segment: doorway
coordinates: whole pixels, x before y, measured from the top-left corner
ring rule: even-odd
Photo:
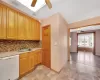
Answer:
[[[77,37],[78,37],[78,43],[77,50],[78,52],[81,51],[85,53],[86,52],[94,54],[94,33],[80,33],[82,34],[79,33]]]
[[[71,46],[73,46],[69,48],[71,48],[70,51],[71,56],[70,54],[71,61],[78,62],[91,66],[100,67],[100,41],[99,43],[100,39],[100,25],[96,25],[98,26],[88,26],[83,28],[79,28],[72,30],[71,30],[70,34],[71,34],[70,38],[71,37],[70,41],[71,39]],[[72,49],[72,53],[71,51]]]

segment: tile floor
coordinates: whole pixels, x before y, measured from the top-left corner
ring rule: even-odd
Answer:
[[[100,80],[100,68],[90,66],[80,63],[78,63],[70,61],[71,62],[66,63],[66,64],[60,73],[56,73],[52,71],[46,67],[42,65],[37,67],[33,72],[27,75],[21,79],[19,80]]]
[[[97,67],[100,68],[100,56],[93,55],[93,53],[91,52],[84,52],[80,51],[77,53],[71,53],[71,61],[72,61],[85,64],[91,66]]]

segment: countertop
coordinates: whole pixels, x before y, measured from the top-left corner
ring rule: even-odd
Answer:
[[[16,51],[4,52],[0,52],[0,59],[4,59],[2,58],[13,56],[18,55],[23,53],[30,52],[40,49],[42,48],[35,48],[29,51],[25,51],[21,52],[20,51]]]

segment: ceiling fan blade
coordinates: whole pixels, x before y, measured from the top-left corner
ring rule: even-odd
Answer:
[[[37,0],[33,0],[31,6],[34,7],[35,7]]]
[[[45,0],[45,1],[49,8],[50,10],[52,8],[52,4],[51,4],[50,0]]]

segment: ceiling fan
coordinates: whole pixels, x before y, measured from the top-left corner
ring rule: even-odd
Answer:
[[[45,0],[45,2],[49,8],[50,10],[52,8],[52,4],[51,4],[50,0]],[[34,7],[35,7],[35,6],[37,2],[37,0],[33,0],[31,6]]]

